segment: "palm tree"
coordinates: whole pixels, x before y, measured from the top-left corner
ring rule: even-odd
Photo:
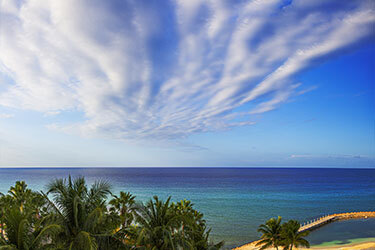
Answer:
[[[303,246],[309,248],[310,246],[309,242],[305,239],[302,237],[306,237],[309,233],[308,231],[299,232],[300,227],[300,223],[298,221],[294,220],[289,220],[289,221],[283,224],[282,226],[281,235],[283,240],[282,241],[283,247],[284,245],[284,250],[292,250],[294,245],[296,247]]]
[[[224,245],[223,241],[215,244],[209,241],[210,229],[207,228],[206,222],[203,218],[203,214],[199,212],[193,208],[193,204],[188,200],[181,200],[181,201],[173,205],[175,211],[178,216],[179,225],[179,233],[175,235],[179,240],[180,244],[186,248],[201,250],[214,249],[220,249]]]
[[[135,203],[135,197],[129,193],[122,192],[107,203],[107,198],[110,194],[110,186],[104,182],[96,182],[88,189],[84,178],[71,179],[70,175],[68,179],[57,179],[49,183],[47,193],[38,193],[28,189],[25,182],[17,182],[15,186],[10,189],[7,195],[0,194],[0,250],[33,250],[37,249],[72,250],[110,250],[149,249],[156,250],[171,249],[212,250],[222,248],[223,242],[216,244],[209,242],[210,229],[208,229],[202,214],[193,208],[193,204],[186,200],[176,203],[171,203],[169,198],[164,202],[160,200],[156,196],[144,205]]]
[[[136,219],[139,225],[139,230],[137,240],[137,245],[140,245],[148,249],[177,249],[177,242],[174,234],[178,225],[177,216],[171,206],[170,201],[171,197],[168,198],[166,202],[159,200],[157,196],[152,197],[155,200],[151,200],[145,205],[141,205],[137,214]]]
[[[15,186],[14,187],[12,186],[8,192],[8,193],[13,199],[13,200],[19,204],[21,212],[23,211],[24,204],[28,201],[32,194],[32,192],[31,190],[27,188],[27,183],[26,185],[25,181],[17,181]]]
[[[272,218],[268,220],[265,224],[261,224],[258,229],[258,232],[262,233],[261,240],[255,245],[257,246],[262,245],[261,249],[265,249],[271,247],[275,247],[277,250],[281,243],[281,219],[283,219],[279,216],[278,218]]]
[[[137,207],[135,203],[135,197],[128,192],[123,192],[121,191],[119,196],[113,195],[113,199],[109,201],[109,205],[110,205],[108,217],[107,217],[113,225],[118,225],[114,233],[111,238],[106,238],[105,240],[110,250],[111,249],[126,249],[135,244],[136,240],[137,231],[133,223]]]
[[[12,186],[8,192],[8,198],[10,198],[11,202],[12,203],[18,206],[21,212],[23,212],[25,208],[28,209],[34,210],[39,208],[43,206],[45,202],[44,198],[38,193],[37,192],[33,192],[31,189],[27,188],[27,184],[23,181],[17,181],[14,187]]]
[[[3,216],[2,221],[6,226],[6,233],[1,235],[3,236],[0,239],[0,249],[25,250],[48,249],[55,249],[53,243],[52,245],[51,237],[57,234],[62,229],[59,225],[55,224],[50,224],[47,217],[38,220],[34,220],[32,214],[21,211],[18,206],[16,207],[9,207],[6,212]]]
[[[105,212],[106,212],[105,200],[110,193],[110,185],[105,182],[96,182],[88,189],[84,178],[77,178],[73,180],[69,175],[69,179],[57,179],[53,181],[47,186],[48,190],[45,196],[57,215],[57,220],[64,230],[57,239],[62,242],[65,248],[69,249],[84,250],[95,250],[99,248],[97,240],[98,237],[110,237],[113,233],[116,225],[112,223],[107,223]],[[48,199],[48,194],[52,195],[54,203]]]
[[[120,215],[122,228],[126,228],[127,227],[132,223],[134,218],[134,214],[136,210],[135,201],[135,196],[134,196],[128,192],[125,192],[127,193],[121,191],[119,197],[113,194],[114,198],[108,203],[111,205],[110,211],[113,213]]]
[[[40,243],[39,239],[44,238],[46,233],[50,232],[53,228],[57,229],[54,225],[47,223],[48,219],[42,217],[40,213],[40,209],[46,209],[45,204],[45,200],[42,195],[27,188],[27,184],[23,181],[17,181],[14,187],[10,187],[7,195],[0,193],[0,232],[1,230],[0,241],[1,245],[5,245],[1,248],[8,248],[12,245],[17,248],[19,248],[26,244],[31,249]],[[26,230],[24,236],[21,236],[29,243],[17,243],[22,239],[18,239],[15,242],[14,233],[18,234],[23,234],[22,230]],[[36,239],[34,243],[33,237]],[[39,233],[43,233],[42,234],[38,236]]]

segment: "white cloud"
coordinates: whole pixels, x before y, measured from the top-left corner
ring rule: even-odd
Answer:
[[[193,133],[226,129],[233,127],[253,124],[251,114],[266,112],[276,108],[293,95],[304,93],[292,79],[295,75],[372,37],[375,17],[372,1],[294,1],[289,5],[282,8],[279,1],[251,1],[229,5],[224,1],[181,1],[152,3],[140,1],[103,1],[75,0],[53,1],[36,0],[14,1],[0,0],[0,71],[13,81],[0,83],[0,105],[23,109],[35,110],[50,115],[69,110],[77,110],[84,113],[86,121],[67,125],[52,124],[50,128],[87,135],[100,134],[116,138],[135,139],[147,138],[164,139],[185,137]],[[247,112],[237,112],[236,108],[250,102],[254,104]]]
[[[366,161],[375,162],[375,157],[366,155],[355,155],[335,154],[320,154],[322,155],[316,154],[293,154],[289,156],[291,157],[289,158],[296,160],[300,159],[307,160],[325,160],[323,161],[332,160],[355,160]]]
[[[324,154],[320,155],[310,154],[294,154],[290,155],[290,158],[306,158],[310,159],[319,158],[323,159],[328,158],[333,158],[344,159],[348,158],[348,159],[352,158],[357,159],[361,159],[359,158],[365,159],[370,158],[368,159],[372,159],[375,157],[372,157],[364,155],[354,155],[336,154]]]
[[[336,167],[339,166],[344,167],[342,166],[355,167],[368,167],[375,166],[375,157],[371,155],[339,154],[293,154],[288,157],[284,160],[291,165],[296,165],[319,166],[332,166]]]

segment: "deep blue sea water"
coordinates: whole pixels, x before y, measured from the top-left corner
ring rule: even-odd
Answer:
[[[260,236],[256,231],[258,225],[271,217],[281,215],[284,220],[296,219],[302,222],[326,214],[342,212],[375,210],[375,169],[368,169],[276,168],[73,168],[55,168],[11,169],[0,169],[0,192],[6,192],[16,180],[25,180],[30,187],[37,190],[43,190],[45,186],[51,179],[71,176],[85,176],[90,184],[97,179],[103,179],[109,181],[113,186],[114,194],[121,190],[128,191],[136,195],[138,200],[145,201],[156,195],[164,199],[171,195],[174,201],[186,198],[192,200],[196,208],[204,213],[209,225],[212,229],[212,237],[216,240],[225,240],[227,247],[237,246],[256,239]],[[321,244],[322,237],[314,237],[321,230],[317,230],[310,235],[311,243]],[[343,237],[355,238],[360,236],[361,227],[357,226],[355,230]],[[367,220],[366,230],[375,233],[375,220]],[[339,231],[334,229],[333,233]]]

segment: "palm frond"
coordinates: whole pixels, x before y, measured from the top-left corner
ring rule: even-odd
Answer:
[[[57,234],[63,230],[61,226],[60,225],[52,224],[43,228],[39,233],[32,243],[31,246],[38,246],[38,245],[41,241],[46,235],[55,235]]]
[[[79,232],[75,240],[75,245],[79,247],[79,249],[83,249],[96,250],[97,248],[97,244],[95,238],[90,235],[90,233],[84,231],[80,231],[82,232]]]

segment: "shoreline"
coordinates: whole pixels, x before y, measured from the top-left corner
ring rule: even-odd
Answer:
[[[319,220],[306,225],[299,230],[306,230],[311,231],[323,226],[329,223],[332,223],[336,221],[345,220],[357,219],[364,218],[375,218],[375,211],[365,211],[361,212],[338,213],[328,215],[320,220],[323,222],[319,223]],[[243,245],[238,247],[233,248],[232,250],[257,250],[261,248],[261,246],[255,246],[261,240],[256,240]],[[337,246],[322,246],[316,245],[317,248],[315,248],[312,244],[311,248],[314,249],[341,249],[347,245]],[[375,238],[369,238],[372,239],[369,243],[374,243],[371,247],[371,249],[375,249],[375,242]],[[354,247],[350,244],[361,244],[363,243],[349,243],[350,247]],[[329,217],[329,220],[325,220],[326,217]],[[306,248],[297,248],[300,249],[308,249]],[[366,248],[358,248],[360,249],[368,249]]]
[[[350,238],[349,243],[343,244],[337,244],[338,241],[333,241],[324,243],[317,245],[312,245],[311,248],[312,249],[320,250],[325,249],[352,249],[365,249],[370,247],[375,249],[375,237],[370,237],[372,238],[359,238],[351,239]]]
[[[371,240],[366,240],[366,238],[359,238],[364,240],[363,241],[357,242],[353,242],[346,244],[335,245],[331,245],[323,246],[322,244],[318,245],[313,245],[312,244],[310,248],[295,248],[293,249],[300,250],[307,250],[311,249],[316,250],[368,250],[375,249],[375,238],[367,238]],[[256,247],[255,244],[248,244],[239,248],[234,248],[233,250],[241,249],[242,250],[257,250],[261,247]],[[266,248],[270,250],[275,249],[273,248]],[[352,239],[355,240],[357,239]]]

